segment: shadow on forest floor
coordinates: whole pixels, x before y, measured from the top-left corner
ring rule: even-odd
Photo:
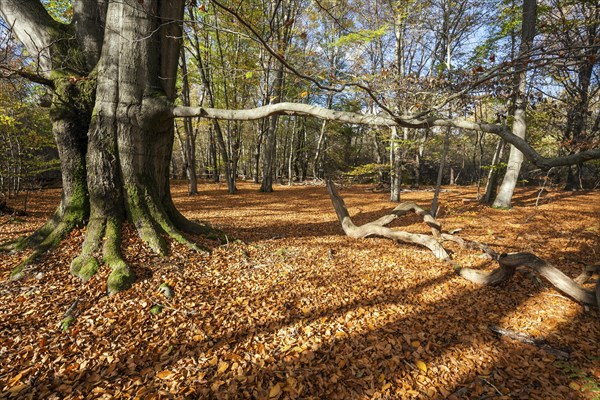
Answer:
[[[153,398],[322,398],[359,399],[368,398],[419,399],[550,398],[565,399],[592,398],[591,390],[580,390],[588,383],[600,383],[600,361],[597,353],[600,334],[597,311],[587,311],[572,301],[519,273],[502,287],[480,287],[465,281],[425,250],[382,239],[354,240],[343,236],[324,188],[302,187],[283,188],[269,195],[254,192],[251,185],[241,185],[242,193],[226,197],[222,191],[208,191],[192,197],[183,195],[184,187],[175,186],[175,202],[187,216],[208,221],[245,241],[217,247],[208,258],[173,244],[170,258],[155,257],[137,240],[131,227],[126,230],[123,249],[139,278],[131,290],[109,298],[101,294],[108,270],[83,285],[68,275],[68,264],[83,242],[81,233],[73,236],[35,268],[43,276],[19,282],[3,282],[0,288],[0,333],[5,340],[0,348],[0,389],[6,398],[12,389],[18,397]],[[580,272],[581,263],[594,261],[600,249],[599,232],[594,230],[600,210],[597,192],[563,197],[537,208],[517,206],[509,212],[461,202],[474,193],[471,187],[441,194],[446,213],[440,220],[447,229],[462,228],[461,236],[489,243],[496,249],[531,250],[559,266],[572,277]],[[394,208],[385,194],[374,194],[355,187],[340,191],[357,223],[369,222]],[[544,340],[552,348],[569,350],[570,359],[562,362],[543,348],[496,336],[488,329],[492,324]],[[453,247],[455,260],[465,266],[489,269],[493,264],[475,254]],[[75,298],[81,300],[76,323],[64,334],[56,326]],[[410,231],[427,230],[417,218],[410,217],[394,225]],[[167,301],[156,289],[166,280],[174,288],[176,298]],[[427,205],[432,193],[406,193],[404,199]],[[152,315],[148,309],[159,302],[165,306],[160,314]],[[9,264],[6,259],[0,262],[3,275]]]

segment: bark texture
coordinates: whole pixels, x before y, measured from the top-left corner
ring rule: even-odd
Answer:
[[[537,14],[537,0],[525,0],[523,3],[523,10],[521,42],[518,57],[519,61],[516,66],[514,97],[514,116],[512,130],[514,135],[521,139],[525,140],[526,130],[526,110],[527,102],[526,89],[527,67],[527,57],[533,46]],[[508,163],[505,174],[497,195],[493,203],[493,207],[500,208],[511,208],[512,198],[518,179],[524,156],[522,152],[514,146],[511,146]]]
[[[595,291],[588,290],[580,286],[577,282],[566,275],[556,267],[531,253],[525,252],[516,253],[502,254],[497,259],[499,267],[489,272],[484,272],[466,268],[460,269],[459,274],[463,277],[477,284],[498,285],[507,282],[515,273],[518,267],[526,267],[548,280],[556,289],[583,304],[600,308],[600,281],[596,284]]]
[[[200,233],[208,230],[189,221],[176,210],[170,197],[169,166],[174,137],[172,113],[182,32],[184,1],[138,0],[82,0],[74,5],[73,24],[65,25],[53,22],[39,1],[16,2],[10,1],[0,3],[0,13],[15,25],[15,32],[33,55],[39,47],[47,49],[39,53],[39,65],[49,68],[44,74],[54,92],[51,116],[62,165],[63,193],[61,204],[53,217],[32,236],[10,247],[17,248],[32,246],[36,249],[27,262],[59,242],[62,237],[75,226],[87,222],[86,237],[80,254],[71,262],[71,272],[85,281],[95,274],[102,262],[112,269],[107,284],[108,293],[115,293],[129,287],[135,276],[120,254],[121,228],[125,219],[134,224],[140,237],[157,253],[164,254],[168,248],[165,236],[201,250],[183,236],[181,231]],[[12,275],[19,278],[23,270],[21,265]]]

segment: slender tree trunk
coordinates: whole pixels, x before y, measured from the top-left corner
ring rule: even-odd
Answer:
[[[521,42],[515,76],[515,92],[514,117],[512,129],[513,134],[524,140],[526,132],[526,107],[527,103],[526,92],[527,56],[532,47],[535,34],[535,29],[537,14],[537,7],[536,0],[524,0],[523,5],[523,16]],[[496,208],[510,208],[515,187],[517,183],[523,159],[523,154],[512,145],[505,175],[496,197],[492,206]]]
[[[218,156],[217,149],[216,140],[213,126],[209,130],[209,151],[212,179],[215,183],[219,182],[220,176],[218,162]]]
[[[276,157],[277,151],[277,139],[276,135],[277,131],[278,116],[274,115],[269,118],[267,131],[265,137],[265,145],[263,149],[263,158],[262,171],[263,171],[260,192],[273,192],[273,176],[275,172]],[[280,103],[283,89],[284,71],[283,65],[279,65],[276,74],[273,91],[274,93],[274,98],[272,103]]]
[[[390,176],[391,188],[390,201],[395,202],[400,202],[400,194],[402,175],[402,153],[400,143],[399,144],[400,139],[396,127],[391,127],[391,148],[390,152],[391,166],[391,178]]]
[[[447,155],[449,148],[449,143],[450,129],[448,129],[445,134],[442,153],[437,178],[434,195],[432,202],[431,209],[431,215],[435,218],[438,212],[438,204],[439,194],[441,190],[442,181],[443,177],[443,172]]]
[[[321,123],[321,127],[319,133],[315,154],[313,161],[313,179],[316,179],[320,177],[319,171],[321,170],[322,156],[324,146],[326,131],[327,120],[323,120]],[[327,99],[327,108],[331,108],[333,101],[333,94],[329,93]]]
[[[185,155],[184,159],[186,168],[186,175],[189,181],[188,188],[188,194],[193,195],[198,193],[197,186],[196,163],[196,133],[194,130],[192,123],[192,118],[188,117],[183,119],[185,138],[183,142]],[[182,84],[181,97],[183,101],[183,105],[191,106],[190,92],[190,88],[185,51],[183,48],[181,54],[181,72]]]
[[[496,148],[491,164],[487,179],[485,193],[482,199],[482,202],[488,205],[495,196],[498,183],[499,172],[497,166],[502,159],[504,151],[505,143],[503,139],[499,139]]]

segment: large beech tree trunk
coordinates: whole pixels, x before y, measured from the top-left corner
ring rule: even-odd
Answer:
[[[174,137],[172,114],[184,5],[184,1],[138,0],[82,0],[76,4],[73,24],[63,25],[53,21],[38,1],[19,2],[11,0],[0,3],[1,16],[16,27],[15,33],[29,49],[50,49],[40,54],[39,63],[51,72],[38,79],[52,87],[54,94],[52,110],[53,128],[60,154],[63,180],[62,201],[53,218],[32,236],[12,248],[33,246],[37,249],[25,264],[56,243],[75,225],[84,223],[89,216],[85,240],[80,255],[71,263],[71,272],[85,281],[95,274],[101,264],[96,255],[101,254],[102,262],[113,268],[106,285],[110,294],[128,288],[135,277],[120,253],[121,225],[126,218],[136,227],[139,235],[155,252],[164,254],[167,250],[164,234],[198,249],[181,235],[180,230],[200,233],[203,228],[188,221],[175,209],[170,195],[169,180],[169,167]],[[16,268],[14,276],[22,275],[22,268]],[[96,24],[105,21],[104,32]]]
[[[183,16],[183,1],[146,1],[142,3],[133,1],[109,3],[103,50],[98,69],[98,86],[93,119],[90,127],[87,160],[91,215],[82,253],[72,263],[71,272],[85,280],[97,271],[99,263],[93,255],[103,242],[102,259],[113,270],[108,280],[108,291],[113,293],[127,288],[135,277],[122,258],[119,250],[121,224],[125,217],[136,226],[139,235],[156,253],[165,254],[167,250],[163,232],[182,242],[187,242],[178,232],[178,217],[171,202],[169,190],[168,171],[173,142],[173,125],[169,115],[175,92],[174,87],[179,52],[180,22]]]

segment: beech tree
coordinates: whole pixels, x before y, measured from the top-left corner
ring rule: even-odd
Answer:
[[[210,229],[186,219],[174,208],[169,189],[169,166],[174,140],[173,117],[199,117],[217,120],[248,121],[283,115],[311,116],[343,123],[414,129],[441,127],[483,131],[497,135],[520,150],[532,163],[544,169],[600,158],[600,149],[589,149],[557,158],[545,158],[504,125],[444,116],[435,105],[426,110],[400,113],[389,108],[366,86],[358,82],[345,83],[331,82],[327,84],[295,67],[277,49],[272,47],[248,23],[243,26],[285,70],[323,90],[341,92],[349,87],[366,92],[377,105],[370,114],[333,110],[309,104],[275,102],[253,109],[223,109],[203,107],[175,106],[177,69],[181,51],[182,23],[185,4],[184,0],[81,0],[73,2],[73,18],[68,24],[53,20],[40,0],[1,0],[0,14],[33,59],[15,72],[47,86],[52,92],[51,116],[54,136],[60,153],[63,189],[61,202],[52,218],[32,236],[2,247],[15,250],[31,247],[35,249],[31,257],[13,271],[13,278],[24,274],[23,266],[57,243],[74,227],[87,224],[85,240],[79,256],[71,263],[71,272],[85,281],[94,275],[102,262],[113,269],[106,284],[110,294],[128,288],[135,277],[119,251],[122,224],[126,219],[135,226],[140,237],[156,252],[162,254],[167,252],[166,235],[199,251],[182,233],[203,233]],[[244,24],[243,17],[233,11],[231,15]]]
[[[179,56],[184,1],[132,0],[119,1],[83,0],[74,2],[72,23],[64,24],[53,20],[39,0],[10,0],[0,3],[0,14],[35,60],[30,67],[24,65],[22,73],[50,87],[53,91],[52,110],[53,133],[60,153],[63,185],[62,200],[54,216],[33,235],[12,245],[16,249],[33,246],[36,250],[30,259],[54,245],[72,228],[87,221],[86,237],[81,253],[71,264],[71,272],[85,281],[97,272],[100,263],[95,254],[102,247],[102,261],[113,269],[107,284],[110,293],[126,289],[134,279],[133,273],[123,259],[119,251],[121,224],[127,218],[136,226],[139,236],[156,252],[165,253],[167,249],[164,233],[182,242],[187,242],[179,230],[200,232],[203,228],[186,220],[174,207],[170,197],[168,173],[173,141],[173,125],[171,114]],[[15,269],[13,277],[22,274],[22,265]]]

